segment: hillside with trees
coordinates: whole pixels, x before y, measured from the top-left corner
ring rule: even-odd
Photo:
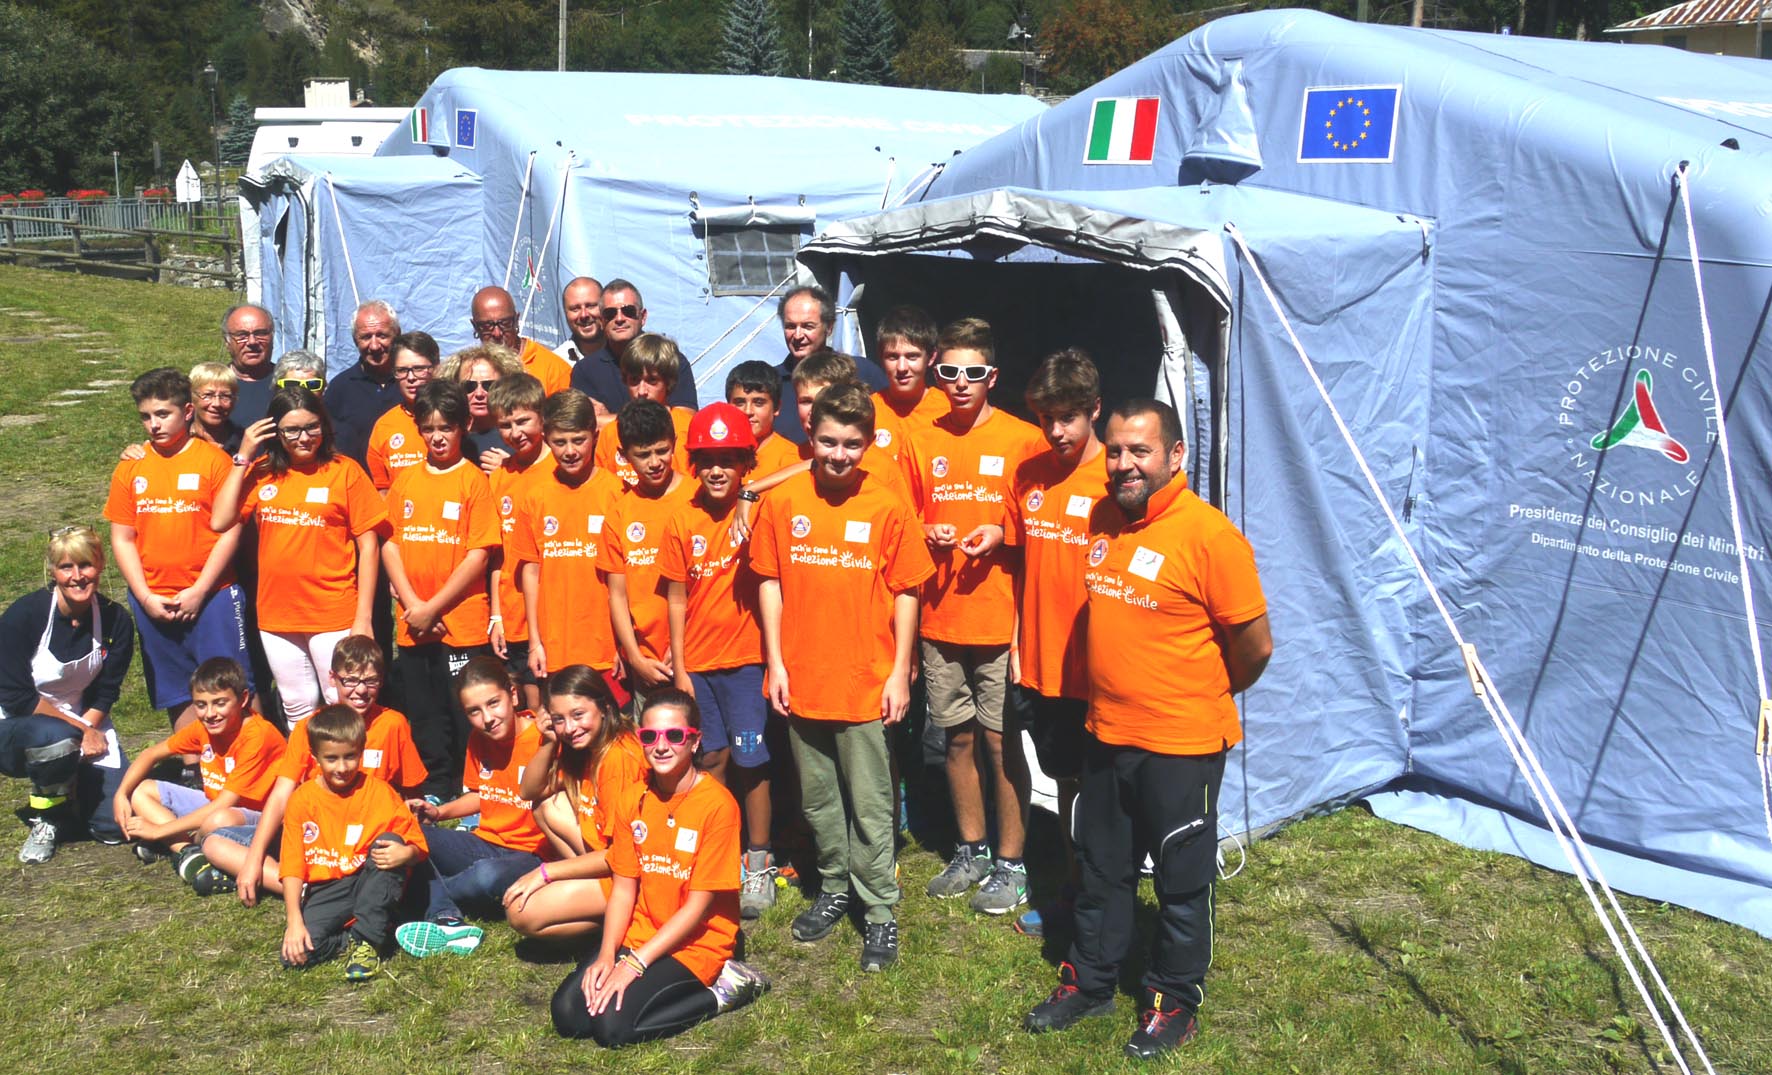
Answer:
[[[410,105],[439,72],[455,66],[553,70],[557,60],[558,0],[130,0],[0,0],[0,185],[1,190],[109,185],[112,150],[120,154],[124,186],[165,181],[182,160],[213,156],[212,113],[221,128],[256,107],[300,104],[305,77],[346,77],[376,105]],[[1043,90],[1072,93],[1212,17],[1273,4],[1213,0],[568,0],[567,67],[576,70],[703,72],[745,71],[995,93],[1019,91],[1024,67],[1010,54],[962,59],[960,50],[1038,49],[1044,58],[1037,77]],[[1425,26],[1582,37],[1653,8],[1636,0],[1422,0]],[[1413,0],[1369,0],[1368,19],[1407,24]],[[1358,0],[1327,0],[1314,6],[1353,18]],[[223,148],[230,160],[240,154],[238,137]],[[203,69],[211,62],[217,72],[213,88]]]

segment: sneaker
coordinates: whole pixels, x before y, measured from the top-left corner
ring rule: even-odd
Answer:
[[[236,888],[235,879],[207,861],[192,877],[191,886],[198,896],[205,897],[218,894],[235,892]]]
[[[422,958],[441,953],[468,955],[475,951],[483,939],[483,929],[453,919],[433,922],[419,921],[402,924],[395,930],[395,939],[401,949],[416,958]]]
[[[336,958],[345,952],[351,941],[347,934],[334,934],[313,942],[314,948],[309,952],[305,962],[297,964],[280,959],[285,969],[304,970]]]
[[[791,929],[792,935],[796,941],[811,942],[822,939],[847,915],[850,903],[848,891],[833,893],[825,892],[818,895],[813,904],[794,919]]]
[[[1025,866],[1020,864],[1012,865],[997,860],[991,872],[970,899],[970,907],[975,911],[992,915],[1003,915],[1027,903],[1027,872]]]
[[[151,864],[174,857],[171,853],[153,844],[137,842],[132,845],[132,851],[135,857],[144,864]]]
[[[481,814],[477,812],[459,819],[457,825],[457,831],[469,832],[475,830],[479,827],[481,820]]]
[[[210,864],[202,853],[199,845],[191,844],[173,856],[172,866],[179,878],[185,883],[194,887],[197,873]]]
[[[17,858],[20,863],[30,865],[46,863],[54,856],[58,837],[58,831],[54,823],[43,818],[39,817],[32,820],[29,832],[18,853]]]
[[[864,923],[862,952],[860,960],[861,969],[865,972],[879,972],[897,961],[899,949],[898,927],[895,920],[878,923]]]
[[[718,1012],[723,1013],[747,1005],[769,990],[770,984],[761,974],[735,958],[727,961],[716,981],[710,987],[716,998]]]
[[[374,946],[365,941],[357,940],[350,949],[344,975],[347,981],[365,981],[377,977],[383,961]]]
[[[1064,1030],[1085,1018],[1112,1013],[1114,1005],[1112,994],[1098,998],[1084,993],[1077,987],[1074,966],[1067,961],[1060,965],[1060,983],[1047,998],[1027,1013],[1023,1020],[1023,1028],[1032,1033],[1039,1033]]]
[[[947,866],[928,883],[926,890],[927,895],[938,898],[948,898],[964,894],[992,873],[992,859],[988,852],[981,855],[974,855],[965,844],[957,846]]]
[[[1061,895],[1057,900],[1043,908],[1032,908],[1017,918],[1014,927],[1015,931],[1025,936],[1040,938],[1048,934],[1074,928],[1075,905],[1073,899]]]
[[[753,920],[762,916],[775,903],[777,871],[772,853],[768,850],[757,849],[745,852],[741,864],[740,908],[742,920]]]
[[[1152,1060],[1184,1045],[1198,1034],[1198,1022],[1193,1013],[1182,1007],[1162,1008],[1163,994],[1147,990],[1146,997],[1150,1003],[1141,1009],[1139,1025],[1123,1048],[1123,1054],[1131,1059]]]

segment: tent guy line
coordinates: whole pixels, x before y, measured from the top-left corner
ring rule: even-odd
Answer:
[[[1377,504],[1420,578],[1463,659],[1474,694],[1485,709],[1588,898],[1594,912],[1676,1063],[1685,1075],[1692,1075],[1679,1045],[1595,891],[1589,877],[1598,882],[1612,910],[1682,1031],[1710,1075],[1716,1075],[1705,1051],[1594,858],[1496,685],[1483,667],[1474,644],[1467,642],[1447,607],[1437,585],[1387,500],[1366,458],[1303,345],[1261,267],[1234,222],[1224,226],[1265,297],[1365,481],[1372,500]]]

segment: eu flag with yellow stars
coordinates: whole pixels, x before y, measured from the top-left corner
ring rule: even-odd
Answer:
[[[1393,159],[1400,86],[1309,88],[1305,92],[1298,161],[1302,163],[1353,161],[1373,163],[1389,162]]]

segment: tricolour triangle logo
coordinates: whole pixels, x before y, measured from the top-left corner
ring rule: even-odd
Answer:
[[[1149,164],[1153,161],[1161,99],[1154,97],[1108,97],[1095,99],[1092,109],[1084,159],[1084,164]]]
[[[1638,371],[1635,376],[1631,401],[1606,432],[1595,436],[1590,443],[1593,448],[1601,451],[1620,445],[1636,447],[1658,452],[1671,461],[1681,465],[1689,460],[1689,451],[1675,438],[1669,434],[1653,402],[1653,377],[1648,369]]]

